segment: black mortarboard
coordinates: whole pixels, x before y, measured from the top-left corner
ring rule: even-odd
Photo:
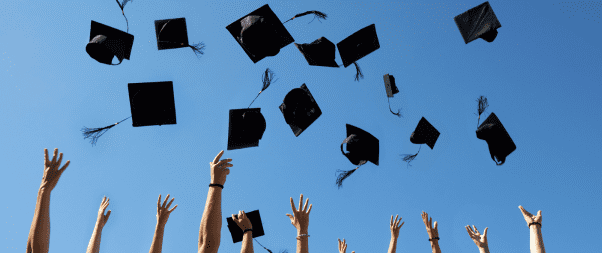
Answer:
[[[422,117],[417,126],[414,132],[411,133],[410,141],[415,144],[427,144],[433,150],[434,146],[440,135],[440,132],[433,126],[423,117]],[[420,150],[414,155],[406,155],[403,160],[409,163],[417,156]]]
[[[204,54],[203,50],[205,46],[202,42],[192,45],[189,44],[187,31],[186,22],[185,18],[178,18],[174,19],[154,20],[156,33],[158,50],[172,49],[186,47],[190,47],[197,56]]]
[[[393,76],[393,75],[386,74],[383,76],[386,90],[386,92],[389,104],[389,108],[391,112],[392,113],[400,117],[401,115],[399,111],[399,109],[397,113],[395,113],[391,110],[389,98],[393,97],[395,93],[396,94],[400,92],[399,91],[395,83],[395,79]]]
[[[230,110],[229,115],[228,145],[228,150],[239,149],[251,147],[257,147],[259,144],[259,140],[261,139],[266,128],[266,122],[264,117],[261,113],[260,108],[252,108],[250,109],[234,109]]]
[[[294,43],[294,44],[304,56],[308,63],[313,66],[335,67],[339,67],[335,60],[336,46],[330,41],[324,37],[322,37],[310,43],[304,44],[300,44]]]
[[[246,216],[250,221],[253,229],[252,233],[252,237],[254,238],[265,235],[264,232],[260,215],[259,210],[249,212],[245,212]],[[230,216],[226,218],[228,228],[232,236],[233,243],[241,242],[243,238],[243,231]],[[237,214],[233,215],[238,218]]]
[[[371,53],[380,48],[378,37],[376,32],[375,23],[363,28],[349,36],[337,44],[338,49],[345,68],[352,64],[355,64],[357,73],[356,74],[356,81],[363,77],[361,70],[356,62],[365,56]]]
[[[91,22],[90,41],[86,47],[86,52],[94,59],[101,63],[112,65],[120,65],[124,58],[129,60],[134,40],[134,36],[125,32],[119,30],[97,22],[92,20]],[[113,57],[118,57],[119,63],[117,64],[112,64]]]
[[[300,88],[296,88],[290,91],[285,97],[283,102],[279,107],[284,117],[287,124],[289,124],[296,138],[315,121],[322,113],[318,105],[305,84],[303,84]]]
[[[274,56],[278,54],[280,49],[295,41],[269,6],[267,4],[230,24],[226,28],[237,41],[254,63],[259,61],[268,56]]]
[[[132,83],[128,84],[129,95],[131,111],[131,116],[133,120],[133,127],[157,125],[163,125],[176,124],[176,117],[173,88],[173,84],[170,80],[166,82]],[[82,130],[84,139],[91,138],[91,143],[94,145],[99,137],[103,135],[106,131],[129,118],[109,126],[101,128],[88,128],[84,127]]]
[[[477,138],[484,140],[487,142],[492,160],[498,165],[504,164],[506,157],[516,149],[516,145],[515,144],[502,124],[496,115],[492,112],[476,131]]]
[[[340,189],[344,179],[348,177],[362,165],[369,161],[378,166],[379,164],[379,140],[371,134],[359,128],[349,124],[346,125],[347,136],[341,145],[341,151],[349,160],[353,164],[359,167],[349,171],[345,171],[337,170],[337,172],[343,172],[338,175],[336,183]],[[343,145],[347,143],[346,148],[349,153],[345,153]]]
[[[493,42],[498,34],[497,29],[501,27],[500,23],[492,9],[488,1],[487,1],[455,17],[454,20],[461,33],[466,44],[479,38],[481,38],[488,42]]]

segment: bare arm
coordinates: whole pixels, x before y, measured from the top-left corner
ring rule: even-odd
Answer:
[[[241,253],[253,253],[252,232],[252,225],[245,212],[241,210],[236,217],[233,213],[232,215],[232,219],[243,232],[243,238],[242,242]]]
[[[26,251],[28,253],[48,253],[49,249],[49,245],[50,223],[49,216],[50,194],[55,187],[60,177],[70,163],[69,161],[59,170],[60,165],[62,161],[63,154],[61,152],[58,161],[57,160],[58,149],[55,149],[52,161],[48,160],[48,154],[47,149],[44,149],[45,156],[44,161],[44,174],[40,188],[39,188],[34,216],[28,237]]]
[[[401,216],[399,220],[397,219],[399,215],[396,215],[395,220],[393,220],[393,216],[391,216],[390,226],[391,234],[391,238],[388,253],[395,253],[396,251],[396,246],[400,228],[402,227],[405,222],[401,223],[399,226],[399,222],[402,220]]]
[[[97,218],[97,221],[91,238],[86,253],[98,253],[100,246],[102,229],[103,229],[111,214],[111,210],[109,210],[105,217],[104,212],[109,204],[109,200],[105,196],[101,203]]]
[[[433,227],[432,218],[431,216],[430,221],[427,213],[423,211],[422,214],[422,218],[424,223],[426,227],[427,232],[429,236],[429,240],[431,245],[432,251],[432,253],[441,253],[441,251],[438,243],[439,239],[438,230],[438,224],[436,220]]]
[[[542,217],[541,210],[538,211],[537,215],[533,215],[529,212],[525,210],[522,206],[519,206],[524,218],[527,223],[530,230],[530,249],[531,253],[545,253],[545,250],[542,237],[541,231]]]
[[[243,234],[243,239],[242,244],[241,253],[252,253],[254,252],[252,240],[252,231],[249,231]]]
[[[308,200],[307,198],[305,204],[302,209],[303,194],[300,195],[299,208],[297,209],[295,208],[294,203],[292,197],[290,199],[291,206],[293,214],[285,214],[291,219],[291,224],[297,228],[297,246],[296,253],[308,253],[308,236],[303,236],[308,234],[309,215],[313,205],[310,204],[308,209]]]
[[[205,207],[200,225],[198,245],[198,253],[217,253],[220,243],[222,222],[221,207],[222,188],[218,186],[211,186],[209,189]],[[211,184],[219,184],[223,186],[230,171],[228,168],[234,165],[227,163],[233,160],[231,159],[226,159],[219,161],[223,153],[223,149],[210,164],[211,170]]]
[[[169,208],[174,201],[174,197],[166,206],[167,199],[168,200],[170,195],[168,194],[162,205],[160,204],[161,196],[159,196],[157,204],[157,222],[153,239],[149,253],[162,253],[162,245],[164,233],[165,226],[171,213],[176,209],[177,205],[175,205],[170,211]]]
[[[469,235],[478,248],[480,253],[489,253],[488,244],[487,234],[488,232],[488,227],[486,227],[483,234],[480,233],[474,224],[472,228],[468,225],[465,227]]]
[[[297,245],[296,252],[299,253],[308,253],[308,244],[309,238],[306,236],[299,236],[303,234],[308,234],[308,232],[307,228],[305,229],[303,229],[297,230]]]
[[[439,239],[435,239],[431,241],[431,245],[432,251],[434,253],[441,253],[441,251],[439,247],[438,240]]]

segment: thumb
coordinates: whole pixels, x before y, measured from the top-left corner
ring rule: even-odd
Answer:
[[[107,222],[111,214],[111,210],[109,210],[106,215],[105,218],[105,224]]]
[[[487,236],[488,227],[486,227],[483,234],[483,237],[486,238]]]
[[[541,210],[539,210],[537,216],[541,216]]]

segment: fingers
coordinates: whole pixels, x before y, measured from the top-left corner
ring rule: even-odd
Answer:
[[[175,210],[178,205],[177,204],[170,210],[169,211],[170,213]]]
[[[296,210],[301,211],[302,209],[303,195],[304,194],[301,194],[300,197],[299,204],[299,208]]]
[[[52,164],[56,163],[56,160],[58,152],[58,148],[56,148],[54,149],[53,158],[51,162]]]
[[[309,209],[307,213],[308,217],[312,208],[312,205],[314,204],[310,204]]]
[[[223,154],[224,152],[224,150],[221,150],[219,154],[215,157],[213,162],[214,164],[218,163],[218,162]]]
[[[234,215],[233,213],[232,215],[231,215],[233,220],[236,221],[237,221],[237,219]]]
[[[48,151],[45,147],[44,152],[44,160],[45,168],[46,166],[50,161],[48,159]]]
[[[69,159],[61,169],[60,171],[60,175],[62,175],[62,174],[66,169],[69,165],[70,164],[70,160]],[[60,166],[60,163],[59,164]]]
[[[308,203],[308,198],[307,198],[304,206],[302,211],[305,212],[307,211]]]
[[[401,228],[404,224],[406,222],[402,222],[402,224],[397,228]]]
[[[59,158],[57,164],[58,165],[60,165],[62,162],[63,157],[63,153],[61,153],[59,154]]]
[[[487,236],[488,227],[486,227],[483,234],[483,237],[486,238]]]
[[[292,215],[287,213],[286,215],[291,219],[291,223],[293,221],[294,217]]]
[[[477,234],[481,234],[480,233],[476,227],[477,226],[473,225],[474,230]]]
[[[294,202],[292,198],[293,197],[290,197],[290,201],[293,213],[296,213],[297,211],[297,209],[295,207]]]
[[[165,206],[170,195],[171,194],[168,194],[163,202],[162,207],[163,208],[167,208]]]
[[[171,200],[166,207],[166,209],[170,209],[169,208],[175,199],[176,198],[172,198]]]
[[[111,214],[111,210],[109,210],[105,216],[104,222],[106,223],[108,220]]]
[[[537,214],[538,217],[541,217],[541,210],[539,210]]]
[[[438,225],[437,221],[435,221],[433,229],[436,231],[438,226]]]
[[[226,169],[223,171],[227,174],[225,175],[229,175],[230,174],[230,170],[228,169]],[[231,165],[230,167],[232,167]]]
[[[519,208],[524,216],[527,216],[532,217],[532,214],[527,211],[521,206],[519,206]]]
[[[391,226],[393,226],[393,217],[391,214],[390,225]]]

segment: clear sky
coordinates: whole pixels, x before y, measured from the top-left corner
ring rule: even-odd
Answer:
[[[125,19],[115,1],[9,1],[0,2],[0,143],[1,176],[0,243],[1,252],[24,252],[35,208],[37,192],[43,172],[43,148],[58,149],[71,164],[52,193],[50,208],[51,225],[50,252],[86,252],[102,197],[109,196],[112,213],[102,235],[101,252],[148,252],[156,223],[156,202],[159,195],[171,194],[177,205],[166,226],[162,252],[196,252],[199,227],[210,181],[209,163],[227,145],[228,110],[247,107],[261,89],[261,75],[266,68],[272,69],[278,79],[252,105],[261,108],[268,125],[258,147],[226,151],[223,157],[234,159],[222,196],[222,223],[220,252],[240,252],[241,243],[233,244],[224,219],[240,210],[260,210],[266,236],[256,238],[268,249],[296,251],[296,231],[285,214],[291,213],[289,197],[297,203],[301,192],[313,204],[309,226],[309,252],[337,252],[337,237],[348,241],[348,253],[386,252],[390,241],[389,216],[399,214],[406,223],[401,229],[396,252],[430,252],[429,239],[419,213],[424,210],[438,222],[441,252],[474,252],[478,251],[463,226],[489,227],[490,252],[529,252],[529,230],[517,206],[521,205],[534,214],[542,209],[544,245],[549,252],[590,252],[598,250],[601,202],[600,171],[601,116],[600,109],[602,52],[600,48],[601,2],[489,1],[502,26],[494,43],[479,40],[465,44],[452,17],[478,5],[482,0],[456,1],[187,1],[136,0],[125,5],[130,31],[135,37],[131,58],[114,67],[95,62],[85,51],[92,20],[126,31]],[[296,43],[309,43],[323,36],[336,43],[367,25],[375,23],[381,48],[358,61],[366,78],[354,82],[355,68],[311,67],[292,43],[277,54],[254,64],[224,27],[267,3],[282,21],[307,10],[319,10],[329,15],[320,23],[308,15],[285,24]],[[130,119],[106,132],[94,147],[82,137],[81,127],[104,127],[131,115],[127,83],[173,81],[177,125],[132,127]],[[340,151],[347,122],[368,131],[380,140],[380,167],[368,162],[347,179],[340,190],[335,185],[336,171],[356,168]],[[482,94],[490,103],[480,122],[494,111],[518,147],[500,167],[490,159],[486,142],[475,138],[477,99]],[[306,83],[324,114],[296,138],[278,108],[287,92]],[[157,51],[153,20],[186,17],[189,41],[206,43],[205,55],[199,60],[189,48]],[[409,137],[423,115],[442,133],[433,150],[425,146],[409,168],[399,154],[415,153],[420,146],[411,143]],[[390,114],[382,75],[393,74],[400,92],[390,99],[393,110],[401,108],[402,119]],[[255,252],[266,252],[254,241]],[[336,61],[342,63],[337,50]]]

